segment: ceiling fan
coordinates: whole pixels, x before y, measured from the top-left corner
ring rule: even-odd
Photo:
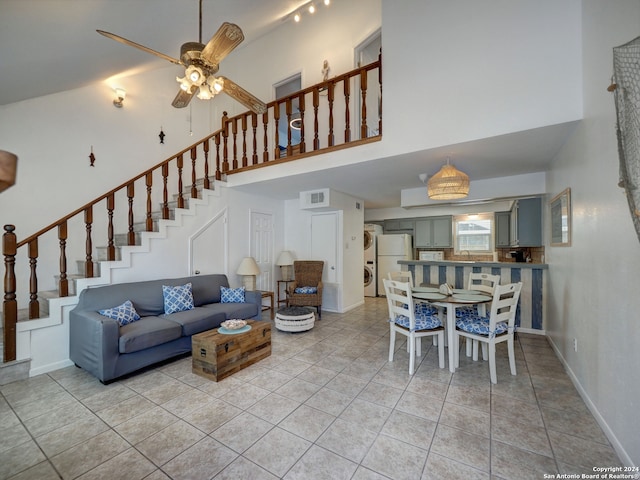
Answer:
[[[171,105],[177,108],[185,108],[196,93],[198,98],[206,100],[213,98],[216,94],[223,92],[230,96],[252,111],[259,114],[265,113],[267,109],[266,104],[238,85],[224,76],[215,76],[219,69],[219,63],[236,47],[244,40],[243,32],[236,24],[224,22],[206,45],[202,43],[202,0],[200,0],[199,33],[199,42],[188,42],[182,45],[180,51],[180,59],[174,58],[109,32],[98,30],[96,31],[106,37],[157,56],[175,64],[185,67],[185,76],[176,78],[181,87]]]

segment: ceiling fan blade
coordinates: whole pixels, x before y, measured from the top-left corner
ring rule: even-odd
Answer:
[[[176,108],[184,108],[188,105],[198,89],[194,88],[192,93],[179,89],[178,93],[172,102],[172,106]]]
[[[227,22],[225,21],[203,49],[201,55],[206,61],[215,66],[216,66],[236,47],[245,39],[242,31],[238,25]]]
[[[239,102],[252,111],[258,114],[264,114],[267,110],[267,105],[256,97],[238,85],[234,82],[223,76],[217,78],[223,81],[223,92],[227,94]]]
[[[114,40],[126,45],[128,45],[159,57],[164,59],[174,64],[183,65],[183,63],[179,60],[139,44],[112,33],[100,30],[95,30],[100,34],[106,37]]]

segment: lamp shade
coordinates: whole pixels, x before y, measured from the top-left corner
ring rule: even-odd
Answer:
[[[293,265],[294,259],[290,251],[284,251],[281,252],[276,262],[276,265],[281,266],[286,266]]]
[[[442,167],[441,170],[430,178],[427,183],[428,198],[435,200],[446,200],[463,198],[467,197],[469,190],[469,177],[464,173],[458,170],[447,161],[447,164]]]
[[[17,163],[18,157],[10,152],[0,150],[0,193],[15,184],[16,179]]]
[[[239,275],[260,275],[260,270],[254,258],[252,257],[244,257],[239,266],[236,273]]]

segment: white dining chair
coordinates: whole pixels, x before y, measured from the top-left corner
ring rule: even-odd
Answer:
[[[409,356],[409,375],[413,375],[415,368],[415,357],[421,355],[421,338],[429,336],[438,337],[439,368],[445,368],[444,350],[444,329],[441,319],[436,315],[416,314],[414,301],[412,295],[411,284],[407,282],[399,282],[383,278],[383,282],[389,310],[390,337],[389,354],[389,361],[392,362],[394,357],[396,332],[407,337]]]
[[[500,282],[500,275],[495,275],[484,273],[477,273],[473,272],[469,274],[467,289],[481,292],[493,296],[495,288]],[[468,306],[458,307],[456,310],[456,316],[457,318],[469,315],[476,315],[479,313],[477,305],[470,305]],[[478,342],[466,341],[466,353],[467,357],[471,357],[473,353],[473,360],[477,362],[478,356]],[[490,307],[490,304],[483,307],[485,308]],[[483,352],[483,358],[486,360],[484,356],[484,349]]]
[[[496,350],[496,344],[507,341],[510,370],[512,375],[516,375],[515,353],[514,348],[515,317],[522,286],[522,282],[495,287],[489,316],[471,315],[456,319],[456,326],[454,334],[454,353],[455,367],[459,367],[459,337],[464,337],[469,341],[477,341],[487,345],[491,384],[497,384],[496,362],[495,358]]]

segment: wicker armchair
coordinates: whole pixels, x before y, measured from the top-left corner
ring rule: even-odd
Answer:
[[[322,277],[324,261],[294,261],[294,281],[288,285],[287,294],[287,306],[312,306],[317,308],[318,318],[321,318],[322,291],[323,289]],[[316,290],[312,293],[296,292],[296,289],[301,289],[304,287],[311,287]]]

